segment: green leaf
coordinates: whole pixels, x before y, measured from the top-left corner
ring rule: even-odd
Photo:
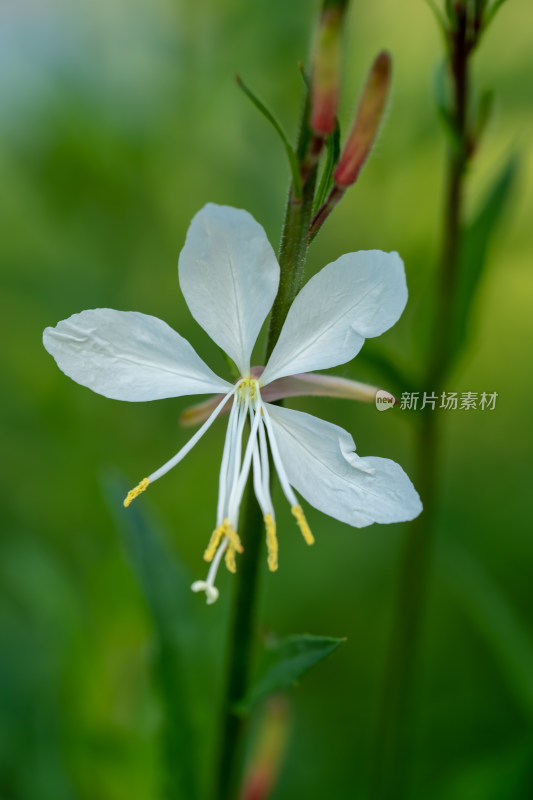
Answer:
[[[483,23],[482,32],[484,33],[488,28],[492,22],[496,14],[500,8],[507,0],[495,0],[489,8],[484,19]]]
[[[445,59],[437,68],[435,72],[434,87],[435,98],[440,120],[452,150],[456,153],[462,153],[463,145],[460,132],[457,127],[451,111],[450,92],[450,83],[448,75],[448,63]]]
[[[492,112],[494,98],[494,94],[493,90],[485,90],[480,97],[478,108],[478,112],[475,135],[475,145],[478,146],[488,123]]]
[[[340,127],[337,119],[335,129],[326,141],[326,159],[319,186],[315,197],[313,209],[313,217],[325,202],[333,185],[333,173],[340,155]]]
[[[166,767],[166,799],[181,800],[186,797],[194,800],[198,798],[196,734],[193,719],[193,699],[197,694],[190,678],[196,673],[191,663],[200,627],[195,618],[196,604],[191,602],[191,580],[162,542],[162,538],[154,523],[144,512],[145,502],[139,502],[124,510],[122,503],[128,487],[121,479],[115,476],[106,476],[103,489],[133,571],[143,594],[153,621],[156,643],[154,663],[154,670],[163,702],[165,717],[163,739]]]
[[[453,0],[445,0],[445,8],[448,19],[453,28],[455,28],[456,21],[455,12],[453,4]]]
[[[307,72],[303,63],[299,61],[298,66],[304,85],[305,89],[309,92],[311,87],[311,83],[310,78]]]
[[[474,5],[474,10],[476,20],[481,20],[485,12],[487,4],[487,0],[475,0]]]
[[[426,0],[426,2],[429,7],[433,12],[438,25],[441,32],[443,36],[446,50],[449,46],[448,25],[445,17],[440,9],[436,4],[435,0]]]
[[[247,713],[251,707],[272,693],[284,690],[296,684],[303,675],[338,648],[346,639],[326,637],[304,634],[290,636],[276,642],[265,650],[254,681],[246,698],[238,704],[237,709],[238,713]]]
[[[486,570],[459,545],[447,543],[441,554],[441,562],[445,581],[473,623],[488,642],[503,671],[508,679],[510,687],[523,708],[533,717],[533,640],[529,625],[520,616]]]
[[[462,233],[457,293],[453,318],[454,326],[452,333],[451,360],[457,357],[467,338],[469,318],[487,259],[489,244],[504,211],[517,169],[517,161],[513,156],[496,179],[482,207],[474,221]]]
[[[269,121],[279,136],[285,149],[289,163],[292,179],[294,195],[299,199],[302,195],[302,184],[299,165],[297,157],[284,132],[280,124],[274,116],[259,98],[246,85],[239,76],[236,76],[236,81],[238,85],[264,117]]]

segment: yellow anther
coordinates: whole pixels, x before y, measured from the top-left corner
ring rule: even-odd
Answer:
[[[268,554],[268,566],[270,571],[276,571],[278,567],[278,542],[276,534],[276,524],[272,514],[268,513],[264,516],[264,520],[266,529],[266,538]]]
[[[148,478],[144,478],[135,488],[129,491],[126,497],[123,502],[124,507],[129,507],[132,501],[146,489],[150,482]]]
[[[203,557],[205,561],[210,562],[213,558],[215,554],[217,548],[225,532],[227,520],[225,520],[220,526],[216,527],[211,536],[208,546],[205,551]]]
[[[235,549],[230,543],[226,551],[225,558],[226,567],[230,572],[234,573],[236,572]]]
[[[213,532],[207,548],[204,553],[204,560],[210,562],[213,558],[220,543],[223,537],[227,537],[229,541],[225,556],[226,565],[229,571],[236,572],[235,552],[243,553],[243,546],[237,533],[226,518]]]
[[[240,540],[240,538],[234,528],[230,525],[228,520],[226,519],[224,523],[225,529],[224,531],[229,540],[229,544],[226,552],[225,559],[226,567],[230,572],[235,573],[236,569],[235,552],[242,553],[244,549]]]
[[[314,542],[314,538],[306,519],[303,511],[300,505],[296,505],[291,507],[291,511],[296,520],[298,526],[305,540],[308,545],[312,545]]]
[[[241,553],[244,551],[240,538],[238,534],[233,527],[229,524],[228,520],[225,520],[225,533],[228,537],[230,542],[230,547],[232,547],[236,552]]]

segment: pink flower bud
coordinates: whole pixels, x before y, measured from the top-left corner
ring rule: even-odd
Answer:
[[[334,129],[338,104],[339,90],[340,55],[340,31],[348,0],[324,0],[312,61],[311,92],[311,107],[310,126],[314,133],[321,138],[328,136]]]
[[[370,71],[357,111],[355,121],[334,173],[334,181],[337,186],[344,189],[355,182],[362,167],[366,160],[375,141],[386,103],[391,77],[391,60],[388,52],[382,52],[377,57]]]
[[[258,737],[240,794],[240,800],[268,800],[277,781],[282,761],[288,743],[289,721],[289,708],[287,700],[281,695],[273,695],[265,704],[258,732]]]

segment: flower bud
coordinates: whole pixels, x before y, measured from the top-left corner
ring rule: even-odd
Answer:
[[[287,700],[281,695],[273,695],[265,704],[258,734],[258,738],[240,795],[240,800],[268,800],[276,783],[287,744],[289,723],[289,709]]]
[[[384,51],[378,55],[370,71],[357,111],[355,121],[334,173],[334,183],[343,190],[355,182],[362,167],[366,160],[375,141],[386,103],[391,77],[391,60],[389,54]]]
[[[329,135],[334,130],[339,96],[340,49],[340,34],[342,23],[348,0],[324,0],[319,25],[316,42],[312,58],[311,95],[311,108],[310,125],[313,132],[322,139]]]

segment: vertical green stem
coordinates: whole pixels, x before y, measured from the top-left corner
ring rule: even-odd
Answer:
[[[416,675],[417,656],[429,575],[431,551],[431,532],[433,525],[436,497],[439,439],[436,412],[428,411],[421,421],[421,427],[417,434],[416,471],[418,476],[416,484],[424,503],[424,513],[411,523],[404,542],[395,607],[395,615],[385,678],[385,683],[378,729],[371,795],[377,800],[399,800],[408,796],[407,781],[409,774],[409,752],[412,698]]]
[[[228,674],[224,698],[215,789],[213,795],[216,800],[235,800],[238,796],[247,719],[235,711],[235,705],[247,694],[254,646],[254,624],[258,591],[259,561],[262,550],[263,530],[262,516],[254,495],[250,481],[247,488],[245,511],[241,532],[245,548],[237,574],[232,627],[228,660]],[[279,257],[280,269],[280,285],[272,311],[265,357],[265,363],[274,347],[291,303],[302,284],[307,250],[316,179],[316,167],[304,182],[302,199],[297,200],[290,188],[282,232]],[[298,149],[301,158],[304,138],[307,134],[308,105],[303,113]]]
[[[279,252],[280,274],[280,283],[277,297],[271,314],[265,358],[265,364],[275,345],[291,304],[303,283],[304,271],[309,239],[309,234],[316,180],[316,167],[303,187],[303,193],[301,201],[297,201],[289,191]]]
[[[233,800],[238,797],[238,789],[243,750],[246,721],[245,717],[235,712],[234,705],[245,696],[248,687],[254,639],[254,624],[257,602],[260,555],[262,550],[263,522],[259,507],[251,490],[248,485],[244,517],[241,529],[245,549],[239,564],[234,601],[232,627],[228,657],[228,672],[219,745],[219,752],[214,797],[218,800]]]
[[[401,799],[408,796],[409,756],[412,727],[412,702],[431,562],[432,533],[434,527],[438,485],[440,437],[440,413],[426,409],[417,432],[416,455],[417,484],[424,504],[424,512],[409,526],[404,544],[394,621],[385,681],[385,688],[377,738],[372,789],[372,796],[377,800]],[[469,55],[473,47],[468,39],[467,10],[463,1],[455,4],[456,25],[450,35],[450,69],[453,86],[453,119],[458,141],[448,158],[442,253],[440,267],[436,322],[431,351],[425,375],[427,391],[440,395],[449,369],[451,357],[450,324],[454,311],[460,255],[464,181],[469,155],[469,146],[467,124]]]
[[[440,391],[448,369],[450,358],[450,323],[454,310],[454,304],[460,258],[460,244],[464,181],[469,157],[469,146],[467,126],[468,93],[469,87],[469,56],[472,49],[467,38],[467,21],[466,8],[460,4],[456,11],[457,16],[456,29],[451,42],[450,67],[454,95],[453,120],[457,138],[456,147],[449,153],[448,160],[447,180],[442,252],[436,322],[432,352],[427,372],[428,390]]]

